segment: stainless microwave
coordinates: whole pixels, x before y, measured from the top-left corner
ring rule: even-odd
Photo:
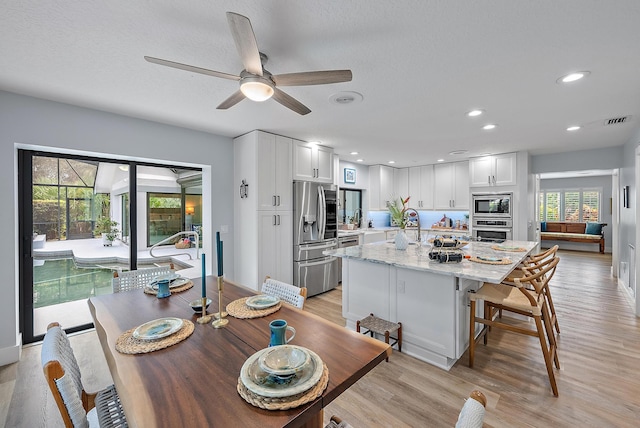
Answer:
[[[504,194],[476,194],[472,195],[472,214],[474,218],[479,217],[487,217],[512,218],[513,214],[513,193],[506,193]]]

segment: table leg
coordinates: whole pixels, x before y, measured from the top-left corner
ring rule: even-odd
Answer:
[[[323,426],[323,420],[324,412],[322,408],[314,417],[302,426],[304,428],[322,428]]]

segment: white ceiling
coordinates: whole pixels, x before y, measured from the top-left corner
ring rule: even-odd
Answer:
[[[261,0],[49,1],[23,0],[2,3],[0,17],[0,89],[234,137],[256,128],[333,147],[343,160],[354,160],[349,151],[358,151],[367,165],[395,160],[397,167],[433,163],[439,158],[455,160],[480,154],[524,150],[539,154],[615,146],[627,143],[640,125],[640,0],[499,0],[483,1]],[[260,50],[270,57],[266,68],[274,74],[348,68],[353,71],[353,82],[330,85],[282,88],[313,111],[303,117],[270,100],[259,104],[246,100],[226,111],[215,109],[218,104],[238,89],[236,82],[155,65],[143,60],[144,54],[238,75],[242,67],[224,12],[233,11],[250,17]],[[363,102],[346,106],[329,103],[329,98],[342,90],[362,93]],[[587,79],[568,85],[556,84],[556,78],[578,69],[592,71]],[[623,125],[603,126],[604,119],[628,115],[633,117]],[[483,108],[487,114],[473,120],[464,114],[472,108]],[[483,131],[480,126],[490,122],[499,124],[494,131]],[[584,128],[569,134],[565,129],[577,123]],[[448,155],[453,150],[468,150],[466,155]]]

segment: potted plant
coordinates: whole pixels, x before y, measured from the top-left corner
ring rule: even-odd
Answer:
[[[118,237],[119,232],[118,226],[118,222],[114,221],[110,217],[102,216],[97,220],[96,225],[94,229],[95,233],[100,233],[102,237],[102,242],[104,246],[111,246],[114,240]]]
[[[405,230],[407,220],[406,216],[407,206],[410,197],[397,199],[387,205],[391,216],[392,224],[394,224],[400,228],[396,236],[395,241],[396,249],[401,250],[406,250],[409,241],[406,235]]]

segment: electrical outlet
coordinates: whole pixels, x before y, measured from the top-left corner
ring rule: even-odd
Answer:
[[[221,233],[228,233],[229,229],[229,226],[227,225],[221,225]]]
[[[405,281],[403,280],[399,280],[398,283],[398,293],[405,293]]]

